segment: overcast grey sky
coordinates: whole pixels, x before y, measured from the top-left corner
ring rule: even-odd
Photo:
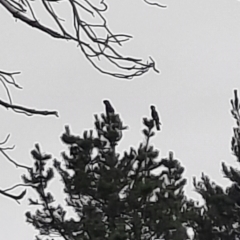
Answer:
[[[240,3],[236,0],[185,0],[160,2],[168,5],[167,10],[149,6],[140,0],[115,0],[109,3],[109,10],[105,15],[109,22],[109,26],[114,33],[126,33],[134,36],[133,40],[125,44],[121,51],[127,55],[138,57],[147,60],[150,55],[155,59],[161,75],[151,71],[143,76],[130,81],[121,80],[101,74],[91,66],[74,43],[55,39],[14,19],[4,8],[0,5],[0,69],[7,71],[21,71],[21,75],[16,77],[17,82],[24,87],[22,91],[11,89],[13,99],[16,103],[40,109],[58,110],[61,118],[36,116],[28,117],[0,108],[1,123],[0,142],[11,132],[10,145],[16,144],[16,149],[8,153],[19,162],[30,165],[32,164],[30,153],[35,143],[40,143],[41,148],[59,159],[62,151],[67,148],[59,141],[65,125],[69,124],[73,133],[77,134],[93,127],[93,114],[103,112],[102,99],[109,98],[129,128],[125,133],[123,141],[119,149],[129,149],[129,146],[137,146],[143,138],[141,133],[143,116],[149,116],[149,104],[155,104],[160,113],[163,125],[162,130],[153,140],[154,145],[160,150],[160,157],[166,157],[170,149],[185,168],[185,176],[188,181],[187,194],[195,198],[192,185],[192,176],[200,177],[203,171],[213,180],[222,185],[227,185],[227,181],[223,179],[220,165],[222,161],[237,167],[230,151],[230,143],[234,121],[230,114],[230,100],[233,96],[233,89],[240,87]],[[32,193],[28,190],[28,195],[19,205],[9,199],[0,196],[0,239],[19,240],[33,239],[34,231],[31,225],[26,225],[24,213],[30,209],[27,199]],[[0,188],[4,189],[20,181],[20,176],[25,171],[18,170],[1,156],[0,181]],[[6,93],[0,88],[1,99],[6,99]]]

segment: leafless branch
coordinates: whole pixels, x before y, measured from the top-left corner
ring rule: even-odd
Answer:
[[[45,115],[49,115],[53,114],[57,116],[58,116],[57,112],[55,111],[43,111],[32,109],[27,108],[22,106],[14,105],[11,98],[10,92],[8,88],[8,84],[20,89],[22,88],[15,82],[14,75],[19,74],[19,72],[15,72],[11,73],[3,71],[0,71],[0,80],[4,87],[6,91],[9,102],[10,103],[0,100],[0,105],[4,106],[4,107],[13,109],[16,112],[23,113],[27,115],[38,114]],[[17,167],[23,168],[28,170],[29,171],[32,169],[22,164],[19,164],[10,157],[6,152],[6,151],[15,149],[14,148],[14,146],[8,147],[3,147],[4,144],[9,140],[10,134],[8,134],[6,138],[1,142],[0,143],[0,151],[4,156],[7,160],[14,164]],[[19,195],[15,195],[8,193],[7,192],[19,186],[28,186],[23,184],[18,184],[6,190],[1,190],[0,188],[0,194],[13,199],[19,203],[18,199],[19,200],[20,200],[25,196],[26,192],[26,190],[22,191]]]
[[[15,105],[12,103],[12,99],[7,85],[12,85],[17,88],[22,89],[16,82],[14,78],[14,75],[19,74],[19,72],[15,72],[11,73],[2,71],[0,71],[0,80],[2,83],[6,91],[9,102],[9,103],[6,102],[2,100],[0,100],[0,105],[1,105],[7,108],[7,109],[10,108],[14,111],[20,113],[27,114],[25,115],[32,116],[33,114],[48,115],[54,115],[58,117],[58,113],[55,111],[46,111],[32,109],[25,107],[17,105]]]
[[[124,34],[113,34],[108,27],[107,22],[103,14],[108,10],[108,5],[102,0],[98,4],[93,4],[88,0],[69,0],[65,1],[57,0],[43,0],[41,1],[43,9],[45,10],[55,23],[57,27],[54,29],[44,25],[38,20],[34,10],[34,1],[30,2],[30,0],[22,0],[18,2],[14,0],[0,0],[0,2],[13,16],[29,25],[42,31],[53,37],[68,40],[72,40],[76,42],[87,59],[97,70],[104,74],[110,75],[114,77],[128,79],[132,79],[133,77],[140,76],[152,69],[157,72],[160,72],[154,67],[155,65],[150,57],[150,62],[144,62],[140,59],[132,57],[126,57],[120,54],[116,49],[116,45],[121,46],[123,42],[130,40],[131,36]],[[63,25],[63,17],[61,17],[56,8],[57,4],[66,4],[66,1],[71,12],[69,19],[64,19],[66,20],[73,19],[73,27],[74,33],[73,33]],[[148,4],[164,8],[165,6],[155,3],[153,3],[143,0]],[[100,65],[106,61],[110,69],[114,68],[115,70],[110,70]],[[100,37],[100,30],[104,34]]]
[[[143,1],[150,5],[156,6],[162,8],[167,8],[167,6],[166,5],[162,5],[156,2],[150,2],[146,0]]]
[[[55,111],[45,111],[32,109],[17,105],[7,103],[1,100],[0,101],[0,105],[4,106],[4,107],[13,109],[14,111],[19,110],[21,110],[21,112],[29,116],[32,116],[33,114],[48,115],[54,115],[58,117],[58,113]]]
[[[26,192],[26,190],[22,191],[19,195],[14,195],[10,194],[5,191],[0,189],[0,194],[1,194],[7,197],[11,198],[19,203],[18,199],[19,200],[20,200],[25,196]]]
[[[17,162],[10,158],[6,152],[7,150],[11,150],[15,147],[14,146],[12,147],[0,147],[0,152],[12,163],[17,167],[23,168],[28,170],[28,172],[31,168],[24,165],[18,164]],[[8,140],[10,136],[10,134],[8,134],[8,135],[4,141],[0,143],[0,145],[1,145],[5,144]]]
[[[24,168],[28,170],[28,172],[31,168],[28,167],[24,165],[18,164],[15,160],[11,159],[8,155],[4,150],[0,148],[0,152],[12,163],[17,167]]]
[[[31,185],[27,184],[17,184],[13,186],[7,189],[6,189],[2,191],[7,192],[19,187],[32,187],[30,188],[34,187],[34,186],[30,184]]]
[[[19,72],[15,72],[11,73],[3,71],[0,71],[0,80],[2,83],[6,91],[9,102],[9,103],[6,102],[2,100],[0,100],[0,105],[1,105],[7,108],[11,108],[13,111],[26,114],[26,115],[30,116],[34,114],[49,115],[54,115],[58,116],[58,113],[55,111],[44,111],[32,109],[27,108],[22,106],[16,105],[13,104],[12,101],[9,89],[8,90],[8,85],[11,85],[17,88],[21,89],[21,87],[15,82],[14,75],[19,74]],[[0,152],[3,154],[6,159],[12,163],[17,167],[23,168],[28,170],[29,171],[32,169],[24,165],[18,163],[9,156],[6,152],[6,151],[15,149],[14,148],[14,146],[9,147],[5,147],[1,146],[4,145],[9,140],[10,134],[8,134],[6,138],[1,142],[0,143]],[[22,199],[25,195],[26,194],[26,190],[22,191],[21,194],[17,195],[13,195],[6,192],[16,187],[21,185],[22,184],[18,184],[6,190],[1,190],[0,188],[0,194],[13,199],[17,201],[19,204],[18,200]]]
[[[1,145],[5,144],[8,140],[10,136],[10,134],[8,134],[6,138],[3,142],[0,142],[0,146]]]
[[[13,199],[19,203],[18,199],[19,200],[20,200],[25,196],[26,192],[26,190],[22,191],[19,195],[13,195],[7,192],[16,188],[20,186],[24,186],[25,187],[29,185],[25,184],[17,184],[12,187],[4,190],[1,190],[0,188],[0,194]],[[12,147],[0,147],[0,151],[4,156],[4,157],[12,163],[17,167],[23,168],[28,170],[29,172],[31,169],[31,168],[24,165],[19,164],[15,161],[9,157],[9,156],[6,152],[7,150],[11,150],[15,147],[14,146]],[[8,134],[4,141],[0,142],[0,145],[4,145],[9,140],[10,134]]]

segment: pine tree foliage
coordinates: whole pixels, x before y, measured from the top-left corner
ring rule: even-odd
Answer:
[[[235,240],[239,239],[240,233],[240,199],[240,174],[239,170],[232,167],[228,168],[223,162],[222,169],[224,174],[232,183],[230,187],[224,189],[210,180],[209,177],[203,174],[201,179],[198,183],[194,178],[194,185],[196,190],[202,197],[204,201],[204,205],[200,207],[194,207],[194,213],[191,217],[191,226],[194,230],[196,240],[224,240],[231,239]],[[240,163],[240,157],[239,153],[240,145],[240,109],[239,100],[237,94],[237,90],[234,90],[234,97],[231,101],[232,108],[231,112],[238,126],[233,129],[234,134],[231,143],[231,147],[233,154]]]
[[[194,213],[192,217],[193,221],[191,226],[194,230],[196,240],[201,240],[205,239],[210,240],[230,239],[234,239],[234,235],[232,231],[234,224],[234,220],[232,217],[232,210],[234,205],[224,189],[215,183],[211,181],[208,176],[202,174],[201,181],[198,183],[194,177],[194,185],[197,191],[202,197],[204,201],[204,206],[195,206]]]
[[[95,116],[95,130],[85,131],[82,136],[76,136],[71,133],[68,126],[60,139],[69,147],[69,151],[62,154],[62,160],[54,160],[54,167],[60,175],[64,185],[64,191],[67,196],[66,201],[67,206],[63,206],[54,204],[54,198],[51,193],[47,191],[47,185],[54,176],[52,168],[46,169],[46,162],[52,159],[50,155],[41,153],[38,144],[32,152],[35,164],[29,176],[23,177],[25,183],[31,184],[39,196],[37,200],[30,199],[30,204],[38,206],[38,210],[33,214],[29,212],[26,213],[27,221],[33,225],[39,232],[37,239],[59,236],[66,240],[98,240],[102,239],[113,240],[149,240],[153,239],[178,240],[188,239],[185,226],[188,222],[187,217],[190,212],[189,203],[186,198],[183,191],[186,181],[182,176],[184,169],[170,151],[169,157],[158,160],[159,153],[150,142],[151,138],[155,135],[153,119],[143,118],[144,127],[143,131],[144,139],[137,149],[131,148],[121,154],[117,152],[119,143],[122,139],[123,133],[127,128],[121,120],[119,114],[114,113],[106,115]],[[72,208],[76,214],[71,218],[66,218],[66,207]]]
[[[235,223],[233,228],[232,231],[239,240],[240,232],[240,170],[232,167],[228,168],[223,162],[222,167],[222,169],[225,176],[227,178],[232,182],[231,186],[227,188],[227,193],[229,197],[234,204],[234,207],[232,207],[232,218]],[[237,94],[237,90],[234,90],[234,99],[231,100],[232,109],[231,111],[232,115],[236,122],[237,126],[233,128],[233,135],[231,143],[231,149],[233,154],[236,158],[237,162],[240,163],[240,106],[239,99]]]

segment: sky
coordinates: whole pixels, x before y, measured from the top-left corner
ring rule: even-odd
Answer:
[[[16,76],[16,81],[22,86],[23,90],[10,89],[14,103],[39,109],[58,110],[60,117],[46,116],[27,117],[0,106],[1,125],[0,142],[10,133],[11,135],[8,145],[15,145],[15,149],[8,154],[20,163],[31,166],[33,162],[30,153],[35,143],[39,143],[42,151],[53,154],[53,158],[61,159],[61,153],[68,148],[59,140],[66,124],[74,134],[81,134],[84,130],[93,128],[94,119],[93,114],[104,112],[102,99],[109,99],[129,129],[125,133],[119,151],[127,150],[132,146],[137,147],[144,138],[141,132],[143,128],[142,118],[150,115],[149,105],[155,104],[161,116],[162,131],[156,134],[151,143],[161,152],[159,158],[167,157],[169,151],[173,151],[175,158],[179,160],[185,169],[184,176],[187,180],[186,194],[190,197],[198,199],[192,184],[193,177],[200,178],[203,171],[214,181],[224,187],[230,183],[222,177],[221,162],[237,167],[236,160],[231,153],[230,144],[234,122],[230,112],[231,107],[230,102],[234,89],[240,90],[240,3],[236,0],[202,0],[160,1],[169,8],[162,9],[148,5],[140,0],[115,0],[109,3],[109,10],[105,13],[110,29],[115,33],[126,33],[132,35],[133,39],[122,47],[121,52],[129,56],[139,57],[145,60],[152,56],[156,62],[160,75],[153,71],[129,81],[117,79],[100,73],[90,65],[75,43],[51,38],[46,34],[14,19],[6,9],[0,6],[0,70],[9,71],[21,71],[20,75]],[[0,196],[0,239],[18,240],[34,239],[35,232],[32,226],[26,223],[24,213],[33,210],[28,204],[28,198],[35,195],[28,189],[27,195],[20,205],[10,199]],[[0,189],[5,189],[21,181],[21,177],[25,170],[17,169],[1,155],[0,182]],[[1,99],[7,100],[3,88],[0,88]],[[61,187],[55,190],[61,199]],[[14,193],[19,193],[22,189],[18,188]]]

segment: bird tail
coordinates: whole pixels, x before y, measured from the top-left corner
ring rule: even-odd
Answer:
[[[159,132],[160,130],[160,124],[157,124],[156,127]]]

